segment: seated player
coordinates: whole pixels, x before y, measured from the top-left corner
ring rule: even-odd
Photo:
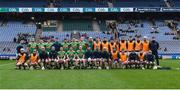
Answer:
[[[42,64],[41,65],[42,70],[47,69],[47,67],[48,59],[49,55],[45,48],[46,47],[41,47],[41,52],[39,54],[39,59],[38,63]]]
[[[82,46],[79,46],[79,50],[77,50],[77,59],[79,60],[80,68],[82,68],[80,67],[86,68],[87,60],[86,62],[85,55],[84,56],[85,52],[82,48]]]
[[[147,69],[151,69],[154,68],[155,62],[155,57],[152,53],[152,51],[149,51],[149,52],[145,54],[144,58],[147,64]]]
[[[102,61],[103,67],[104,65],[106,69],[109,69],[110,62],[109,58],[110,60],[110,55],[106,48],[103,48],[102,55]]]
[[[92,59],[95,64],[95,68],[97,68],[101,69],[102,68],[101,65],[101,61],[102,63],[101,58],[101,52],[99,48],[95,48],[97,49],[93,52],[93,59]]]
[[[112,52],[111,53],[110,58],[111,56],[111,60],[112,68],[118,68],[119,66],[119,60],[120,56],[118,51],[117,51],[115,47],[114,47]]]
[[[18,55],[16,61],[17,59],[16,67],[17,65],[17,69],[21,69],[22,66],[25,70],[27,65],[26,63],[27,57],[27,56],[23,47],[22,49],[21,47],[20,52]]]
[[[138,53],[139,60],[140,66],[141,64],[142,69],[146,69],[145,68],[146,63],[144,59],[145,53],[142,51]]]
[[[51,69],[56,67],[57,69],[57,63],[56,63],[58,59],[58,55],[57,51],[56,51],[54,46],[53,45],[49,54],[49,63],[47,64],[51,64],[50,65],[49,69],[50,67]]]
[[[85,58],[87,61],[87,65],[92,68],[94,66],[95,66],[92,59],[93,59],[93,53],[90,47],[88,47],[85,53]]]
[[[131,52],[130,53],[128,59],[128,64],[130,67],[131,69],[133,65],[134,66],[136,67],[134,68],[138,68],[139,67],[139,63],[138,56],[135,51]]]
[[[58,56],[57,67],[63,69],[64,69],[64,63],[67,63],[65,61],[66,57],[66,53],[63,48],[64,47],[60,47],[60,51],[58,52]]]
[[[74,65],[75,63],[73,62],[77,62],[73,60],[77,60],[75,58],[76,52],[72,49],[74,48],[70,46],[69,50],[67,52],[66,58],[67,56],[66,62],[69,62],[67,63],[66,63],[68,67],[66,68],[68,68]]]
[[[127,67],[128,63],[128,55],[127,54],[123,49],[120,54],[120,61],[123,69],[126,68],[128,68],[128,65]]]
[[[30,68],[35,69],[37,68],[38,62],[39,57],[38,56],[37,50],[34,50],[32,54],[30,54],[29,61],[30,59],[30,64],[29,62]]]

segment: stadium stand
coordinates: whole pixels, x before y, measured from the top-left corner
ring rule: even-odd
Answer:
[[[2,26],[0,28],[0,32],[2,33],[0,37],[0,41],[13,41],[13,38],[19,33],[29,33],[34,34],[36,30],[36,26],[34,25],[26,25],[25,23],[25,25],[20,22],[10,22],[8,23],[6,24],[8,25]]]
[[[88,20],[64,20],[63,23],[63,27],[64,31],[92,31],[93,30],[92,27],[92,21]]]
[[[152,23],[148,21],[141,21],[141,22],[137,24],[134,26],[128,23],[120,23],[117,25],[117,29],[121,34],[128,30],[131,30],[135,32],[126,32],[125,38],[127,39],[130,36],[134,36],[138,35],[152,37],[156,37],[156,39],[160,42],[161,46],[162,46],[160,51],[162,52],[169,53],[175,52],[179,52],[179,48],[178,50],[177,48],[179,44],[179,40],[173,40],[174,34],[172,35],[165,35],[165,33],[173,33],[173,31],[162,21],[155,21],[156,25],[152,25]],[[106,36],[109,40],[113,37],[112,36],[111,34],[107,34],[100,32],[96,32],[92,31],[92,25],[91,21],[80,20],[76,21],[74,20],[70,21],[68,20],[64,20],[63,23],[64,27],[64,31],[62,32],[52,31],[46,32],[45,30],[42,34],[43,37],[47,37],[51,36],[58,39],[59,41],[63,41],[65,39],[71,39],[70,34],[71,36],[71,31],[77,30],[75,31],[81,31],[80,34],[82,35],[86,35],[86,37],[90,37],[94,38],[99,37],[102,39]],[[15,36],[16,38],[19,33],[28,33],[35,34],[36,32],[36,26],[34,25],[23,24],[20,22],[10,21],[12,22],[8,22],[7,24],[0,27],[0,34],[1,34],[0,38],[0,42],[1,48],[4,44],[5,45],[9,46],[6,48],[10,48],[10,52],[2,52],[5,53],[15,53],[15,48],[17,44],[16,43],[12,44]],[[107,28],[105,24],[105,22],[101,22],[100,25],[102,31],[107,30]],[[151,32],[155,30],[159,32],[157,33],[153,33]],[[165,52],[164,49],[165,48],[169,49]],[[0,50],[3,51],[4,47]],[[143,25],[143,26],[140,25],[144,24]]]
[[[117,1],[113,2],[114,7],[159,7],[162,6],[160,7],[164,6],[163,3],[165,1],[161,0],[115,0]]]
[[[42,7],[46,6],[47,2],[46,2],[43,0],[38,0],[38,3],[37,0],[0,0],[1,1],[0,6],[1,7]]]
[[[91,0],[87,0],[78,2],[73,2],[70,0],[64,0],[60,2],[57,2],[58,7],[108,7],[106,0],[104,0],[101,2],[95,2]]]

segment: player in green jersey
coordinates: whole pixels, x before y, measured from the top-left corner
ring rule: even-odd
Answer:
[[[76,51],[78,50],[78,40],[74,38],[73,38],[70,44],[75,52]]]
[[[66,40],[68,39],[64,39],[64,40],[65,41],[60,44],[62,45],[65,52],[66,52],[70,49],[69,48],[70,43]]]
[[[64,65],[66,65],[63,63],[67,63],[65,61],[66,57],[66,53],[63,49],[63,47],[60,47],[60,51],[58,53],[58,63],[57,61],[58,68],[64,69]]]
[[[80,67],[84,67],[85,68],[86,67],[86,63],[87,63],[85,59],[85,52],[82,48],[82,46],[79,46],[79,50],[77,50],[77,60],[79,61],[79,65]]]
[[[93,46],[94,42],[92,37],[89,37],[87,44],[89,48],[90,47],[92,50],[93,48]]]
[[[69,51],[67,51],[67,55],[66,55],[67,57],[68,63],[69,61],[68,65],[69,67],[73,65],[74,63],[76,53],[73,49],[73,47],[70,47]]]
[[[29,45],[28,45],[30,48],[30,53],[34,53],[33,52],[36,48],[37,43],[33,41],[29,42]]]
[[[46,44],[45,42],[46,50],[48,52],[52,51],[51,50],[51,48],[53,44],[49,39]]]

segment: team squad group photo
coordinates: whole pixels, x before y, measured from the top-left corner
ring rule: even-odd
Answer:
[[[80,39],[76,39],[74,38],[70,40],[66,39],[65,38],[63,42],[59,42],[58,39],[43,41],[45,40],[40,40],[37,42],[33,41],[35,40],[30,41],[26,47],[23,46],[23,41],[20,41],[20,44],[17,46],[16,51],[17,49],[16,68],[14,69],[23,70],[50,70],[55,69],[59,70],[80,69],[143,69],[141,70],[148,69],[156,69],[161,66],[159,64],[158,55],[159,43],[157,42],[155,37],[150,37],[144,36],[140,38],[141,37],[134,37],[130,36],[127,40],[123,36],[119,39],[115,39],[111,38],[109,41],[105,36],[103,39],[98,38],[100,37],[94,38],[90,37],[86,38],[82,37]]]

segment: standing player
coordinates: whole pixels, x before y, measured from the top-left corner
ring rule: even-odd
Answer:
[[[127,49],[127,43],[124,37],[122,37],[120,41],[120,51],[119,49],[120,53],[122,51],[126,51]]]
[[[20,52],[17,57],[16,59],[17,61],[16,65],[18,69],[21,69],[22,66],[25,70],[27,65],[26,63],[27,57],[27,56],[23,47],[22,49],[21,47]]]
[[[109,51],[110,51],[109,48],[108,38],[107,40],[106,36],[101,44],[101,51],[104,47],[105,48]]]
[[[114,47],[112,52],[111,53],[111,60],[112,68],[118,68],[119,66],[119,60],[120,56],[118,51],[117,51],[115,47]]]
[[[60,51],[58,52],[58,56],[57,67],[63,69],[64,69],[64,63],[67,63],[65,61],[66,57],[66,53],[63,48],[64,47],[60,47]]]
[[[82,50],[86,51],[87,48],[86,43],[84,40],[84,37],[81,37],[79,41],[78,47],[81,46],[82,46]]]
[[[144,40],[142,42],[142,51],[146,53],[147,52],[149,51],[149,41],[147,40],[147,36],[144,36]]]
[[[93,48],[93,42],[94,44],[93,39],[94,38],[90,37],[88,39],[87,46],[91,48],[92,50]]]
[[[113,48],[116,48],[117,51],[116,43],[112,40],[111,40],[109,45],[109,49],[111,53],[113,50]]]
[[[120,40],[116,39],[114,41],[116,45],[116,49],[119,53],[120,52],[119,49],[120,51],[120,46],[119,41]]]
[[[37,50],[34,50],[32,54],[31,53],[29,57],[30,63],[29,61],[30,69],[33,68],[31,69],[36,69],[38,64],[38,59],[39,59],[38,55]]]
[[[133,52],[134,50],[134,44],[135,44],[131,35],[129,38],[129,42],[128,40],[127,45],[128,52]]]
[[[152,52],[153,55],[155,55],[156,63],[159,67],[159,61],[158,57],[159,59],[158,54],[159,44],[155,39],[155,37],[152,37],[152,41],[150,42],[149,47]]]
[[[49,39],[46,44],[46,51],[49,52],[51,51],[51,48],[53,44]]]
[[[54,69],[56,65],[57,68],[57,63],[56,63],[58,59],[58,55],[57,51],[56,51],[54,46],[53,45],[49,54],[49,63],[47,64],[50,64],[50,68],[53,69]]]
[[[101,43],[100,38],[96,38],[96,41],[94,41],[93,46],[93,50],[96,50],[96,48],[101,49]]]
[[[30,48],[30,53],[33,53],[34,49],[35,49],[37,44],[33,41],[29,42],[29,45],[28,45]]]
[[[137,37],[135,43],[135,50],[136,52],[140,52],[142,49],[142,43],[139,38],[140,37]]]
[[[68,39],[64,39],[64,42],[61,43],[63,47],[63,49],[66,53],[69,49],[69,47],[70,43],[66,40]]]

